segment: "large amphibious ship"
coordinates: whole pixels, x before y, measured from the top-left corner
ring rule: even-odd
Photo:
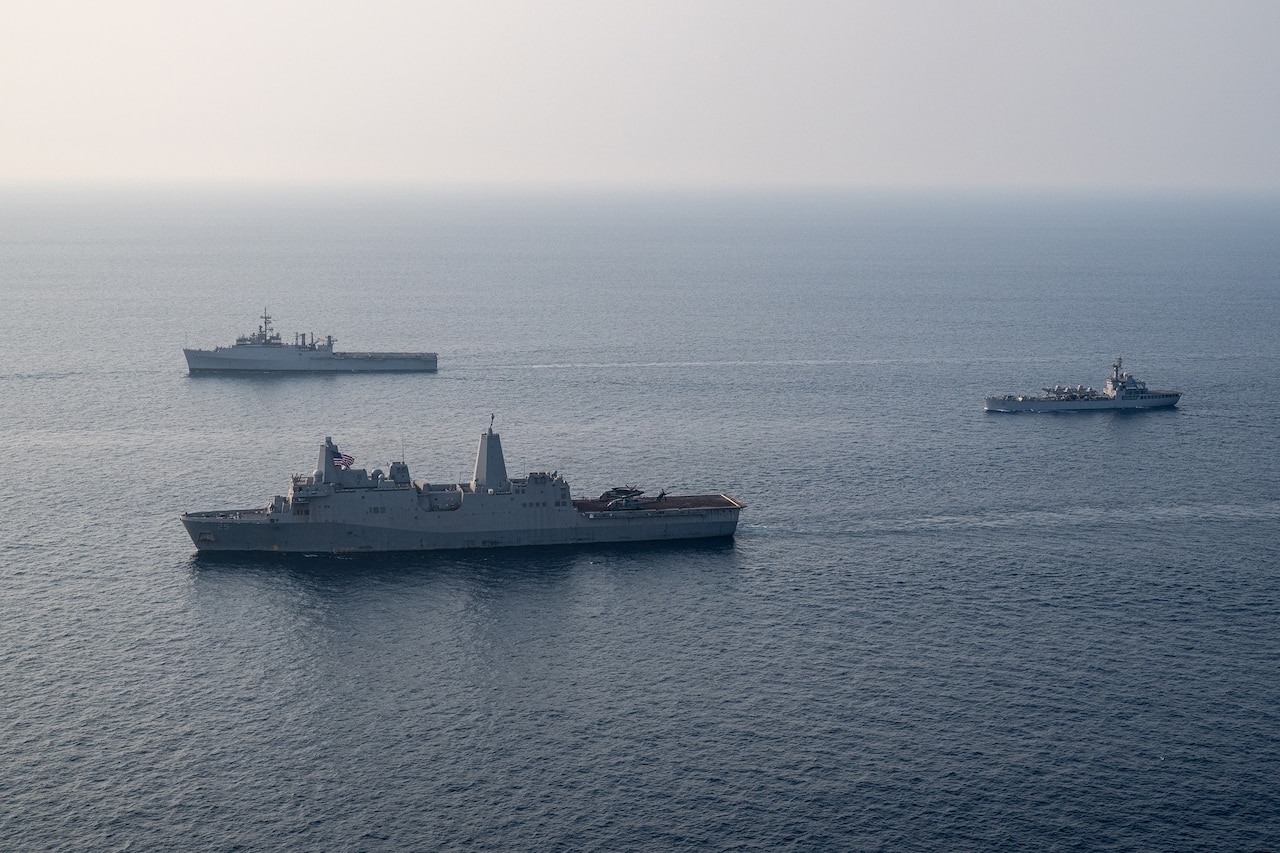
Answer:
[[[272,326],[272,318],[264,311],[257,331],[238,338],[233,346],[208,350],[183,348],[190,373],[229,372],[431,372],[437,371],[437,354],[430,352],[336,352],[332,335],[318,341],[313,333],[309,342],[306,333],[295,333],[293,344],[286,344]]]
[[[1049,412],[1056,411],[1157,408],[1174,406],[1180,400],[1181,392],[1172,390],[1152,390],[1143,382],[1122,370],[1122,358],[1117,358],[1113,365],[1113,370],[1101,392],[1089,387],[1057,385],[1043,388],[1044,396],[1003,395],[985,398],[985,410],[997,412]]]
[[[274,497],[266,507],[185,513],[180,518],[199,551],[338,553],[482,548],[533,545],[631,542],[729,537],[734,534],[743,504],[725,494],[644,496],[644,491],[630,486],[612,488],[594,499],[571,498],[569,484],[555,472],[531,473],[525,478],[508,479],[500,439],[491,425],[480,437],[473,476],[469,483],[438,484],[412,480],[405,462],[390,463],[388,473],[351,468],[354,461],[326,437],[313,474],[292,476],[287,495]]]

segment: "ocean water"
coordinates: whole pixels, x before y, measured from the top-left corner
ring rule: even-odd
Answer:
[[[0,848],[8,850],[1276,850],[1280,839],[1280,198],[1191,196],[168,192],[9,192],[0,195],[0,709]],[[334,558],[198,558],[176,517],[183,511],[264,504],[312,461],[325,435],[369,469],[403,457],[420,480],[465,480],[492,413],[513,473],[557,469],[582,496],[625,481],[656,491],[725,491],[749,504],[733,542]],[[227,344],[267,308],[281,330],[336,335],[340,349],[438,350],[440,372],[421,376],[188,377],[180,347]],[[1117,354],[1139,378],[1186,395],[1172,412],[1027,415],[985,414],[981,397],[1061,383],[1100,385]]]

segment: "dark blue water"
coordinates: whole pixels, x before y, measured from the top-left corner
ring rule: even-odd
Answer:
[[[826,849],[894,850],[1270,850],[1280,841],[1280,199],[1206,197],[315,195],[8,193],[0,197],[0,703],[0,848],[29,850]],[[492,412],[513,473],[556,468],[581,495],[627,481],[655,490],[724,490],[749,504],[733,543],[333,558],[199,559],[176,518],[184,510],[264,504],[312,461],[326,434],[370,468],[403,456],[418,479],[464,480]],[[180,348],[228,343],[267,307],[283,330],[336,335],[340,349],[436,349],[439,374],[395,377],[188,378]],[[984,414],[981,397],[1067,382],[1099,386],[1116,354],[1142,379],[1186,394],[1175,411],[1034,416]]]

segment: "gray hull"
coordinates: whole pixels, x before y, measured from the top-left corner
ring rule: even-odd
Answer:
[[[571,516],[549,522],[548,526],[523,525],[505,528],[497,526],[499,519],[491,519],[492,527],[462,513],[431,513],[410,527],[401,527],[333,521],[292,522],[254,509],[221,513],[188,513],[181,520],[200,551],[245,551],[291,553],[347,553],[442,550],[552,545],[617,543],[731,537],[736,529],[741,506],[727,496],[706,496],[715,505],[683,510],[633,510],[589,516],[570,509]]]
[[[200,551],[308,553],[347,553],[438,550],[700,539],[733,536],[743,504],[723,494],[644,497],[641,489],[610,490],[596,499],[571,498],[568,483],[556,473],[534,472],[523,478],[508,478],[499,436],[491,430],[480,437],[473,479],[467,483],[442,484],[411,480],[406,463],[392,463],[388,473],[349,468],[354,461],[327,438],[319,452],[313,475],[293,475],[287,495],[277,495],[265,508],[183,513],[180,520]]]
[[[329,372],[342,373],[365,372],[436,372],[438,356],[434,353],[339,353],[290,347],[268,349],[259,347],[221,348],[213,350],[183,349],[190,373],[255,372]]]
[[[1175,392],[1156,392],[1152,395],[1143,399],[1062,400],[1030,397],[990,397],[985,399],[985,410],[995,412],[1042,412],[1124,410],[1166,408],[1175,406],[1181,395]]]
[[[1181,391],[1149,389],[1146,383],[1122,370],[1123,360],[1118,357],[1112,365],[1112,372],[1101,392],[1079,385],[1074,387],[1057,385],[1043,388],[1045,395],[1002,395],[985,397],[984,410],[995,412],[1047,412],[1156,409],[1176,406],[1181,396]]]

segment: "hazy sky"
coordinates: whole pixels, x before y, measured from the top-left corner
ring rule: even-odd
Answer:
[[[1280,189],[1280,0],[948,0],[448,0],[0,0],[0,181],[581,184],[586,185],[1230,187]]]

